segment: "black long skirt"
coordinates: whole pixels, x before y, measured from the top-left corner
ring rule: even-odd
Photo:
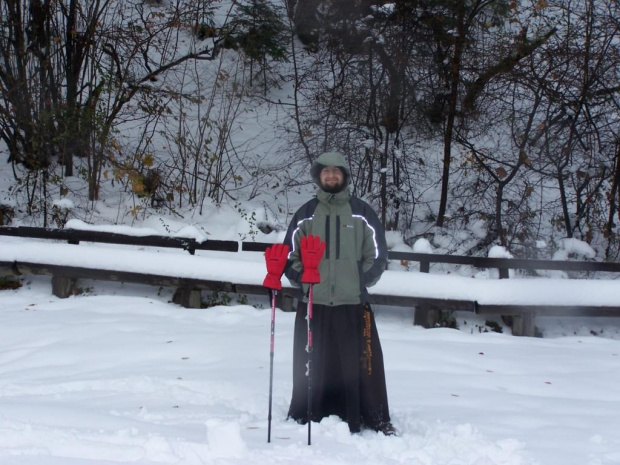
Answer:
[[[312,421],[318,421],[330,415],[336,415],[347,422],[351,432],[358,432],[363,428],[379,429],[390,421],[382,351],[373,313],[368,304],[346,305],[332,307],[314,304],[312,321],[313,343],[311,370]],[[293,393],[288,417],[305,424],[308,418],[308,346],[307,304],[300,303],[297,310],[294,334],[293,375]]]

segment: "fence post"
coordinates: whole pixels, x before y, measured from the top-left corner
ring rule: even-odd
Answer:
[[[428,302],[422,301],[417,303],[414,309],[414,318],[413,325],[419,325],[425,328],[432,328],[437,325],[441,318],[441,310],[436,308],[431,308]],[[420,260],[420,272],[425,273],[429,273],[430,269],[430,261],[426,260]]]
[[[441,317],[441,310],[437,308],[432,308],[428,302],[423,301],[418,303],[415,307],[414,312],[414,325],[419,325],[425,328],[431,328],[436,327]]]
[[[512,334],[515,336],[520,336],[535,337],[534,312],[525,312],[519,315],[514,315],[512,318]]]
[[[52,292],[56,297],[61,298],[67,298],[71,296],[76,294],[77,290],[76,286],[77,282],[77,279],[68,277],[62,276],[53,275],[51,280],[52,288]]]
[[[191,288],[186,286],[177,288],[175,292],[173,298],[173,302],[180,305],[185,308],[201,308],[201,294],[200,290]]]
[[[295,309],[294,304],[294,300],[297,292],[284,289],[278,293],[277,298],[277,304],[279,308],[286,312],[294,311]]]

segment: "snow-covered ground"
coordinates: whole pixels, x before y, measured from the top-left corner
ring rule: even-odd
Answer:
[[[272,442],[267,444],[267,420],[269,385],[270,308],[267,296],[252,298],[249,305],[220,306],[200,310],[183,308],[170,303],[172,290],[143,286],[81,281],[85,293],[62,301],[51,294],[50,278],[25,276],[21,289],[0,291],[0,465],[207,464],[320,464],[505,465],[607,465],[620,463],[620,323],[615,319],[539,319],[545,338],[522,338],[480,330],[485,324],[466,313],[459,317],[460,329],[424,329],[411,325],[411,312],[401,308],[376,308],[377,320],[384,351],[391,413],[400,437],[387,437],[368,431],[351,436],[345,423],[333,417],[312,426],[312,446],[307,445],[307,427],[285,420],[291,393],[293,314],[277,311],[276,320]],[[251,280],[263,279],[259,259],[237,261],[235,267]],[[159,267],[173,267],[177,255],[203,262],[209,257],[191,257],[178,252],[160,255]],[[19,251],[16,239],[0,238],[0,252],[6,257]],[[118,260],[133,260],[133,255],[110,246],[104,249]],[[87,256],[91,245],[70,246]],[[538,280],[570,287],[570,280]],[[218,262],[221,273],[235,264]],[[438,287],[442,281],[430,281],[425,285]],[[494,285],[498,281],[470,279]]]

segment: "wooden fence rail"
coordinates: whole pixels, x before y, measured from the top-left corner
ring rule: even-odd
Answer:
[[[78,230],[62,230],[45,228],[23,227],[0,227],[0,235],[28,238],[60,240],[75,244],[82,242],[89,242],[182,249],[193,255],[196,250],[236,252],[262,252],[272,243],[234,241],[226,240],[208,240],[201,242],[191,238],[149,235],[150,236],[132,236],[109,232]],[[583,272],[603,272],[620,273],[620,262],[567,261],[509,258],[498,258],[463,256],[393,251],[388,251],[389,260],[399,260],[419,263],[421,272],[429,272],[431,263],[439,263],[459,265],[467,265],[482,269],[499,269],[500,279],[508,278],[508,270],[517,269],[529,271],[548,270]]]
[[[72,267],[43,263],[0,261],[0,275],[19,274],[40,274],[51,275],[54,295],[65,298],[75,292],[77,279],[88,279],[138,283],[177,288],[174,301],[186,307],[200,307],[200,291],[205,290],[246,294],[260,294],[266,292],[261,286],[209,280],[200,280],[118,270],[102,270],[91,267]],[[498,315],[511,320],[513,335],[535,335],[534,315],[563,315],[620,316],[620,307],[528,305],[482,305],[475,301],[378,294],[370,294],[371,303],[411,308],[414,312],[414,323],[427,327],[434,327],[440,319],[442,311],[468,311],[483,315]],[[0,236],[10,236],[26,238],[65,241],[71,244],[90,242],[162,248],[176,248],[195,254],[196,250],[235,252],[245,251],[260,252],[265,250],[269,243],[210,240],[201,242],[194,239],[164,236],[135,236],[99,231],[65,230],[25,227],[0,227]],[[620,263],[603,262],[512,259],[459,256],[389,251],[388,259],[420,263],[420,271],[428,273],[432,263],[440,263],[471,266],[482,269],[498,269],[500,278],[508,278],[508,269],[518,269],[533,272],[540,270],[557,270],[571,272],[595,272],[620,273]],[[297,290],[285,287],[281,293],[279,303],[282,309],[291,309]]]

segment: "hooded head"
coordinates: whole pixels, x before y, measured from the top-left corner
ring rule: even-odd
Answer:
[[[337,152],[327,152],[320,155],[313,163],[311,167],[311,176],[316,185],[322,188],[320,176],[322,170],[328,166],[334,166],[341,170],[344,178],[342,187],[339,191],[344,190],[349,185],[351,174],[345,158],[343,155]]]

